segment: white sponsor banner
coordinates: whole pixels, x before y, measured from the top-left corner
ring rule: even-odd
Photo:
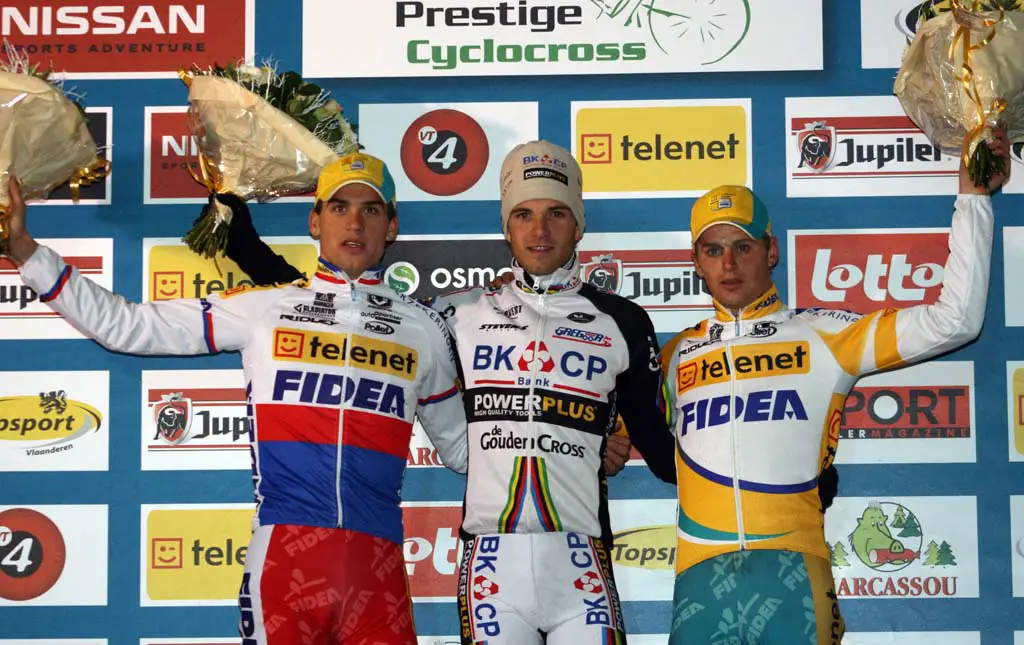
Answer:
[[[786,98],[786,121],[787,196],[792,197],[886,196],[921,195],[955,195],[958,190],[959,157],[942,154],[913,123],[893,96]]]
[[[918,497],[838,497],[826,515],[826,538],[833,555],[833,572],[839,597],[843,599],[865,598],[876,599],[978,598],[979,592],[977,503],[975,497],[922,496]]]
[[[1007,361],[1007,385],[1009,462],[1024,462],[1024,361]]]
[[[0,372],[0,471],[104,471],[108,469],[109,451],[109,372],[103,371],[27,372]]]
[[[558,74],[615,74],[822,69],[822,0],[777,0],[770,4],[745,0],[615,0],[527,2],[449,1],[432,0],[362,3],[331,0],[303,0],[303,76],[312,77],[504,76]],[[337,24],[360,24],[350,35],[352,51],[358,53],[359,65],[338,56],[333,46]]]
[[[108,544],[108,507],[104,505],[38,505],[34,506],[0,506],[0,607],[19,605],[60,606],[107,606]]]
[[[38,294],[23,282],[15,266],[5,258],[0,260],[0,337],[11,340],[34,339],[79,339],[85,337],[44,303],[40,302]],[[107,289],[112,289],[113,261],[113,238],[56,238],[36,240],[41,244],[48,246],[63,257],[68,264],[77,267],[80,273]]]
[[[974,363],[969,361],[931,361],[927,363],[870,376],[859,381],[847,398],[836,460],[837,464],[950,463],[972,463],[976,461]]]
[[[1024,597],[1024,495],[1015,495],[1010,497],[1011,533],[1011,550],[1013,590],[1013,597]]]
[[[1024,631],[1014,631],[1014,645],[1024,645]]]
[[[141,466],[143,470],[247,470],[251,467],[249,449],[249,423],[246,410],[244,373],[240,370],[175,370],[142,372],[141,439]]]
[[[616,583],[621,601],[672,601],[675,574],[676,514],[677,502],[673,499],[653,499],[649,500],[613,500],[608,503],[612,530],[615,537],[612,549],[612,559]]]
[[[440,103],[364,104],[359,105],[359,142],[375,155],[385,161],[394,178],[399,201],[500,200],[499,179],[501,165],[507,153],[518,144],[538,139],[538,104],[534,102]],[[500,209],[497,204],[491,206],[494,226],[498,227]],[[360,7],[360,12],[372,12],[377,4]]]
[[[861,63],[863,68],[899,68],[909,40],[914,37],[920,10],[923,6],[930,4],[930,0],[860,0],[861,26]]]
[[[1004,226],[1003,231],[1003,252],[1005,320],[1005,326],[1014,327],[1024,326],[1024,280],[1019,279],[1024,273],[1024,226]],[[1017,169],[1024,170],[1024,166]]]
[[[973,631],[962,631],[934,632],[923,631],[919,632],[847,632],[843,638],[843,645],[981,645],[980,632]]]

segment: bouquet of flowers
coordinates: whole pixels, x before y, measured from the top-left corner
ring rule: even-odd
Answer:
[[[194,226],[183,239],[192,250],[207,258],[213,258],[225,248],[232,210],[215,199],[217,193],[231,193],[245,200],[269,201],[282,196],[306,193],[314,189],[321,168],[334,159],[358,149],[356,134],[345,119],[341,106],[319,87],[305,81],[295,72],[278,73],[272,66],[230,65],[223,68],[181,70],[180,76],[189,88],[189,123],[199,151],[199,171],[192,176],[211,191],[211,200]]]
[[[6,223],[7,210],[10,204],[9,181],[11,173],[18,178],[24,199],[45,198],[53,189],[69,181],[73,199],[78,199],[79,187],[106,175],[110,168],[109,162],[98,157],[97,146],[86,126],[84,110],[77,97],[64,89],[63,79],[50,70],[44,71],[29,64],[27,57],[5,41],[0,59],[0,248],[9,234]]]
[[[1001,123],[1006,125],[1008,138],[1013,142],[1024,141],[1024,15],[1017,0],[945,0],[931,2],[922,12],[916,35],[905,53],[893,90],[908,115],[933,143],[947,153],[962,155],[976,185],[987,184],[992,175],[1006,170],[983,142],[992,140],[992,128]]]

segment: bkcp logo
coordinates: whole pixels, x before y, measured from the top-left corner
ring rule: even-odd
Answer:
[[[870,313],[879,309],[935,302],[941,289],[943,269],[948,253],[948,229],[864,229],[825,231],[789,231],[790,293],[794,294],[792,306],[798,308],[821,307]]]
[[[143,301],[160,301],[184,298],[201,298],[238,287],[254,285],[234,262],[226,258],[218,258],[219,270],[213,261],[204,259],[192,252],[176,238],[146,238],[143,242]],[[271,247],[291,264],[307,275],[312,275],[316,266],[317,248],[308,238],[298,237],[266,239]]]
[[[170,370],[166,371],[142,371],[142,470],[225,470],[241,470],[250,468],[249,443],[249,420],[247,414],[244,376],[241,370]]]
[[[874,97],[808,98],[788,98],[786,102],[787,124],[787,163],[788,167],[787,192],[789,197],[827,196],[952,194],[955,190],[959,159],[942,153],[909,119],[894,96]]]
[[[0,337],[8,339],[50,339],[83,338],[84,336],[44,303],[39,302],[39,294],[23,283],[15,266],[7,258],[0,258]],[[108,289],[112,289],[113,257],[113,240],[109,238],[91,238],[77,239],[60,238],[38,240],[41,244],[45,244],[61,255],[68,264],[77,268],[79,273]]]
[[[572,102],[573,152],[583,169],[584,196],[590,198],[695,197],[720,184],[749,185],[752,180],[752,157],[750,149],[750,99],[729,100],[686,100],[631,102]]]
[[[252,528],[253,508],[251,504],[142,505],[142,584],[140,601],[142,606],[177,605],[231,605],[236,603]]]
[[[91,0],[75,5],[48,5],[30,0],[17,0],[0,7],[0,27],[3,37],[29,56],[33,63],[67,72],[74,79],[145,78],[173,78],[180,67],[188,67],[193,63],[204,66],[228,60],[250,59],[253,55],[254,0],[221,0],[214,2],[202,0],[150,0],[146,3],[103,3]]]
[[[411,594],[414,600],[430,602],[455,599],[458,578],[457,571],[458,555],[461,549],[461,543],[458,537],[462,519],[462,502],[404,502],[402,506],[405,530],[404,549],[405,568],[409,578]]]
[[[860,381],[847,397],[838,434],[840,439],[837,463],[969,463],[975,461],[974,397],[974,363],[967,361],[933,361],[925,365],[915,365],[904,369],[872,375]]]
[[[828,526],[826,533],[836,579],[838,597],[904,598],[978,597],[977,563],[976,503],[973,497],[917,497],[882,500],[863,498],[844,498],[834,525]]]
[[[537,139],[537,103],[482,103],[412,104],[360,104],[359,109],[359,141],[386,162],[394,176],[397,193],[406,201],[475,200],[499,200],[499,172],[505,154],[520,142]]]

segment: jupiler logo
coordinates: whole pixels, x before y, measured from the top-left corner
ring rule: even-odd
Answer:
[[[188,437],[192,419],[192,400],[179,393],[163,395],[162,400],[154,406],[154,417],[159,438],[170,445],[178,445],[184,442]]]
[[[797,134],[797,146],[800,153],[800,162],[799,167],[808,167],[812,172],[819,173],[824,172],[830,168],[833,162],[836,148],[836,133],[835,128],[827,125],[825,121],[806,123],[804,129]]]
[[[582,269],[582,277],[585,282],[604,292],[617,294],[620,286],[623,273],[622,261],[614,259],[612,253],[596,257],[590,262],[583,264]]]

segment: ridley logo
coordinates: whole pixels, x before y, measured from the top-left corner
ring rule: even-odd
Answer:
[[[147,3],[101,4],[95,0],[82,1],[79,5],[46,3],[30,0],[16,0],[0,6],[0,27],[3,37],[41,66],[68,71],[68,78],[173,78],[178,68],[196,63],[203,66],[227,60],[248,59],[253,57],[254,0],[220,0],[213,2],[198,0],[151,0]]]
[[[915,231],[837,232],[827,234],[812,232],[790,232],[790,247],[794,248],[795,270],[791,270],[790,292],[796,294],[794,307],[842,308],[865,313],[888,307],[898,307],[936,301],[941,287],[948,250],[948,231],[932,229]]]

